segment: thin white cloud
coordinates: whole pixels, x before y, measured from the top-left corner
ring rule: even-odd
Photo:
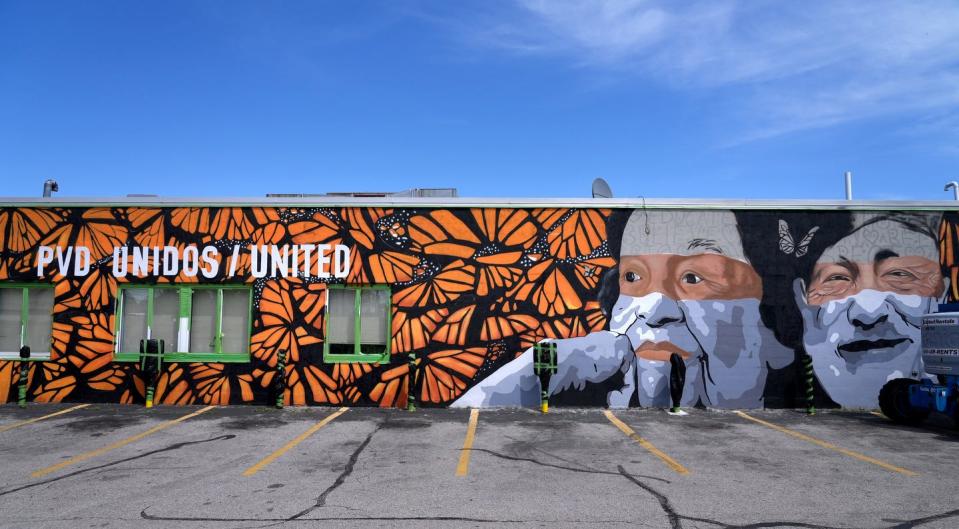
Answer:
[[[731,144],[867,118],[911,112],[925,115],[951,111],[959,102],[959,3],[954,0],[871,1],[815,0],[800,2],[743,1],[575,0],[517,0],[512,10],[487,9],[459,27],[475,43],[523,54],[546,54],[567,58],[573,64],[651,79],[685,92],[717,93],[734,88],[737,98],[723,98],[721,110],[739,120],[740,128]]]

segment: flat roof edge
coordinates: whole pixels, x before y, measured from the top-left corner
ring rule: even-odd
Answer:
[[[460,208],[539,208],[546,207],[579,208],[646,208],[763,209],[826,209],[849,210],[865,209],[940,210],[959,209],[959,201],[873,200],[736,199],[618,198],[494,198],[472,197],[441,198],[433,197],[233,197],[221,198],[174,197],[0,197],[0,207],[127,207],[131,206],[148,207],[285,207],[379,207]]]

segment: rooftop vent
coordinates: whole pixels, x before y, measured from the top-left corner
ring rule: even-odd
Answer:
[[[265,196],[271,198],[297,198],[320,197],[359,197],[363,198],[378,197],[457,197],[458,193],[456,188],[413,188],[402,191],[394,192],[333,192],[322,194],[286,193],[270,193]]]

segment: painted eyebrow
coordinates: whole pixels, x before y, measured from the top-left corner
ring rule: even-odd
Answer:
[[[897,253],[891,250],[887,249],[883,249],[878,252],[877,253],[874,259],[875,263],[878,264],[887,259],[891,258],[900,257]]]
[[[716,253],[721,255],[725,255],[723,251],[715,240],[697,238],[690,241],[687,249],[690,250],[702,248]]]
[[[858,278],[860,274],[857,266],[846,257],[840,256],[839,260],[836,264],[842,267],[848,271],[854,283]],[[821,278],[825,269],[821,269],[815,273],[810,282],[810,286]],[[809,288],[807,288],[808,293]]]
[[[848,270],[852,278],[853,282],[857,281],[859,277],[860,273],[858,267],[850,260],[844,256],[840,256],[840,259],[837,264],[842,267]]]

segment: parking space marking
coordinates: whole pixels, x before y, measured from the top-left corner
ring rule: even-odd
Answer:
[[[471,411],[466,435],[456,471],[456,477],[466,476],[468,472],[471,451],[475,436],[475,432],[478,420],[479,410],[474,408]]]
[[[172,420],[167,421],[136,435],[123,439],[105,447],[78,455],[54,465],[33,472],[30,476],[35,478],[44,476],[66,467],[103,454],[110,451],[130,444],[171,426],[211,410],[216,406],[208,406],[204,408]]]
[[[741,411],[734,412],[744,418],[773,429],[824,448],[835,451],[858,460],[876,465],[887,470],[913,477],[918,476],[918,473],[907,469],[890,464],[860,453],[837,446],[830,443],[799,432],[753,417]]]
[[[257,463],[245,470],[242,475],[247,477],[253,475],[266,466],[275,460],[319,430],[339,416],[348,411],[349,407],[343,407],[326,417],[292,440]]]
[[[17,422],[11,424],[0,426],[0,433],[14,429],[22,426],[40,421],[49,418],[60,415],[65,414],[78,409],[84,408],[89,406],[89,404],[81,404],[67,409],[58,411],[47,415]]]
[[[604,410],[604,413],[609,420],[613,424],[628,436],[640,444],[645,449],[660,459],[673,470],[679,474],[686,475],[690,473],[685,467],[660,450],[651,443],[634,432],[634,430],[619,419],[609,410]]]

